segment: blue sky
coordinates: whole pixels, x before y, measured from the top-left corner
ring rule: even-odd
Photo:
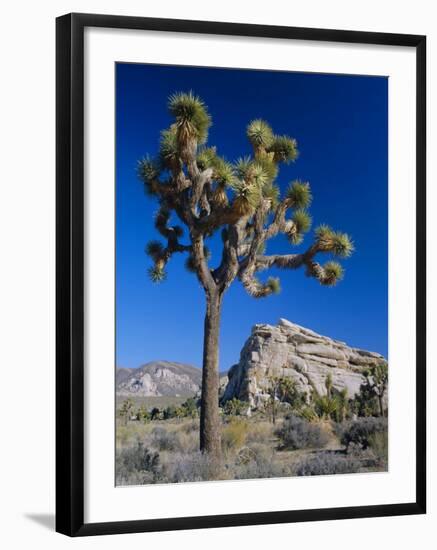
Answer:
[[[225,370],[238,361],[240,351],[254,323],[275,323],[282,317],[352,345],[387,355],[387,256],[388,168],[387,163],[388,79],[380,77],[354,76],[131,64],[116,64],[116,361],[118,366],[135,367],[152,360],[163,359],[201,366],[204,310],[204,295],[195,276],[184,270],[184,256],[176,254],[169,264],[167,281],[155,286],[146,275],[150,262],[144,251],[146,242],[159,237],[153,225],[153,216],[157,209],[156,200],[146,196],[136,174],[136,163],[144,154],[157,154],[160,131],[172,123],[167,110],[167,97],[174,92],[192,90],[205,101],[213,118],[208,144],[216,146],[220,154],[232,161],[251,152],[244,130],[251,119],[260,118],[267,120],[277,134],[287,134],[297,139],[300,155],[294,164],[282,166],[278,179],[281,190],[296,178],[310,182],[314,198],[311,210],[314,227],[324,222],[353,236],[356,253],[344,262],[345,278],[334,288],[322,287],[316,280],[307,278],[302,271],[272,271],[267,274],[281,277],[282,293],[259,301],[248,296],[239,282],[235,282],[224,298],[220,347],[220,370]],[[281,236],[270,242],[267,253],[297,253],[311,242],[311,231],[301,246],[293,247]],[[219,242],[215,239],[208,243],[215,260],[219,253]]]

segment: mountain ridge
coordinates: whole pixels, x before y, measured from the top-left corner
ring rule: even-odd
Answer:
[[[196,394],[200,390],[201,384],[201,370],[194,366],[183,363],[161,360],[155,360],[144,364],[135,369],[131,368],[116,367],[116,391],[118,395],[133,396],[131,395],[148,396],[191,396]]]

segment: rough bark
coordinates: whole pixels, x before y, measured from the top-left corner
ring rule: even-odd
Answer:
[[[201,406],[200,425],[200,449],[208,454],[213,461],[220,462],[221,454],[221,446],[220,423],[218,400],[219,386],[219,337],[222,295],[216,291],[207,295],[207,304],[204,327],[204,339],[203,362]]]

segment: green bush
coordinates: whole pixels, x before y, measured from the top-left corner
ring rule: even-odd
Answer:
[[[329,439],[326,433],[319,424],[310,423],[305,419],[292,415],[287,417],[281,428],[280,428],[275,431],[275,435],[281,440],[283,448],[294,450],[306,448],[319,448],[325,446]]]
[[[226,401],[223,406],[223,411],[225,415],[232,416],[238,416],[243,415],[246,411],[248,407],[247,403],[244,402],[234,397],[230,400]]]
[[[199,413],[196,399],[192,398],[188,398],[181,406],[183,416],[185,417],[194,418],[198,417]]]

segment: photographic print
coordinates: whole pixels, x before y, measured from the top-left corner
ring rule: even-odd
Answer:
[[[117,486],[387,472],[388,466],[388,78],[380,76],[328,74],[125,63],[116,63],[116,244],[116,355],[115,482]]]

